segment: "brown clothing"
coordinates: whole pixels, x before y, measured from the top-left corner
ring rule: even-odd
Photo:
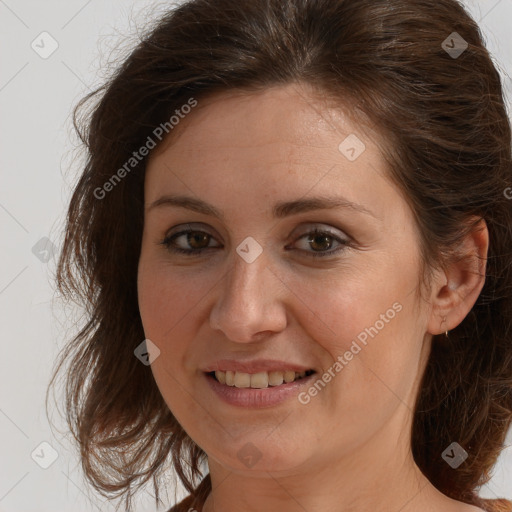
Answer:
[[[202,502],[199,506],[198,504],[194,505],[193,504],[194,499],[192,495],[190,495],[179,503],[172,507],[168,512],[202,512]]]
[[[208,474],[201,482],[192,494],[189,495],[180,502],[172,507],[168,512],[201,512],[205,501],[211,489],[210,475]]]

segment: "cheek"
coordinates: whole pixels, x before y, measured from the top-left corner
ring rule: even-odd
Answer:
[[[170,268],[163,267],[160,263],[141,257],[138,275],[138,292],[139,310],[146,338],[155,343],[160,351],[159,357],[152,363],[151,368],[166,401],[169,394],[160,385],[176,387],[169,383],[175,379],[182,380],[179,373],[183,367],[182,363],[188,340],[179,335],[183,325],[189,317],[195,303],[193,292],[172,273]]]
[[[395,413],[404,414],[414,407],[415,385],[420,369],[421,342],[422,337],[414,311],[415,301],[406,282],[388,280],[384,286],[374,286],[373,274],[367,274],[365,279],[347,278],[332,282],[321,290],[315,290],[317,297],[311,296],[308,305],[314,313],[310,315],[310,322],[303,327],[311,338],[328,354],[327,365],[319,377],[327,383],[325,387],[317,386],[318,394],[312,386],[303,400],[311,400],[304,410],[311,406],[309,421],[334,439],[340,437],[344,450],[350,449],[350,445],[375,434]],[[325,417],[334,415],[340,418],[350,418],[349,422],[328,422]],[[302,283],[305,291],[298,291],[306,298],[306,283]]]
[[[197,351],[205,349],[195,345],[199,337],[199,331],[207,326],[208,318],[206,305],[213,289],[220,278],[218,272],[191,271],[190,268],[171,265],[160,257],[151,255],[147,258],[141,257],[138,274],[138,291],[139,309],[145,335],[158,346],[161,355],[151,366],[154,374],[162,381],[166,374],[172,374],[171,381],[178,380],[181,385],[187,385],[197,369],[193,361]]]
[[[413,285],[418,279],[417,270],[412,263],[404,262],[400,265],[380,259],[378,265],[366,265],[364,269],[344,269],[332,273],[332,277],[318,281],[305,279],[289,278],[289,283],[301,305],[296,311],[302,330],[329,355],[328,362],[333,364],[323,369],[337,375],[330,382],[340,392],[324,395],[325,400],[333,401],[332,406],[349,407],[358,407],[364,402],[383,403],[386,394],[392,396],[394,391],[400,398],[407,399],[418,374],[423,335],[422,331],[423,321],[417,310],[417,301]]]
[[[295,310],[302,327],[312,339],[328,348],[331,354],[341,354],[350,349],[353,340],[358,340],[362,346],[370,339],[395,330],[402,321],[403,310],[410,306],[407,294],[410,290],[409,281],[405,272],[403,277],[396,278],[385,272],[385,268],[372,268],[368,265],[363,269],[340,269],[321,279],[311,279],[295,276],[283,276],[283,281],[287,283],[296,298],[296,305],[300,307]],[[387,279],[381,279],[382,274],[387,275]]]
[[[151,370],[161,394],[170,410],[180,423],[187,422],[187,412],[189,405],[188,395],[182,391],[190,388],[189,377],[186,372],[186,362],[191,339],[195,331],[194,308],[198,308],[201,296],[201,289],[187,280],[179,278],[179,272],[161,263],[141,258],[138,275],[138,292],[139,308],[145,336],[158,346],[160,353],[151,365]]]
[[[206,295],[209,288],[209,281],[199,271],[192,279],[190,271],[186,273],[161,261],[145,260],[141,258],[138,275],[138,294],[139,308],[145,332],[147,337],[153,336],[162,343],[172,337],[172,330],[193,313],[194,309],[200,308],[201,299]]]

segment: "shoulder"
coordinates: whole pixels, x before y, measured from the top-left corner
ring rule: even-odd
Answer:
[[[512,512],[512,501],[505,499],[480,499],[476,505],[463,504],[465,505],[456,512],[491,512],[489,511],[498,512]]]
[[[198,504],[194,505],[194,496],[190,495],[184,499],[180,502],[167,511],[170,512],[201,512],[202,507]]]
[[[211,489],[211,483],[210,476],[208,473],[195,490],[180,502],[166,512],[202,512],[203,505]]]
[[[462,503],[459,503],[459,507],[453,512],[486,512],[484,509],[477,506],[471,505],[464,503],[460,502]]]

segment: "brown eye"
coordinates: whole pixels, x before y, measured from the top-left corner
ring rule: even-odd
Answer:
[[[349,240],[345,239],[327,230],[315,229],[314,230],[304,234],[295,241],[305,240],[304,249],[300,249],[300,251],[305,252],[314,257],[319,257],[332,256],[343,250],[350,245]],[[330,250],[334,244],[337,244],[334,250]]]
[[[203,232],[191,232],[186,235],[187,243],[196,249],[200,249],[208,247],[209,241],[212,237],[210,235]]]
[[[192,230],[183,230],[177,233],[167,236],[161,243],[170,251],[185,254],[193,254],[195,255],[200,253],[206,249],[217,248],[222,246],[211,246],[210,243],[213,238],[213,236],[206,232],[198,230]]]
[[[309,235],[307,241],[315,251],[320,251],[327,250],[331,248],[333,244],[333,236],[326,234],[315,234]]]

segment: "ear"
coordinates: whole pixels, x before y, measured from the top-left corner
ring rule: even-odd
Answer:
[[[489,235],[485,219],[481,220],[463,240],[449,263],[445,265],[444,269],[436,274],[431,291],[431,300],[432,308],[428,325],[428,332],[434,335],[441,334],[454,328],[460,324],[467,315],[475,303],[484,285],[489,241]]]

